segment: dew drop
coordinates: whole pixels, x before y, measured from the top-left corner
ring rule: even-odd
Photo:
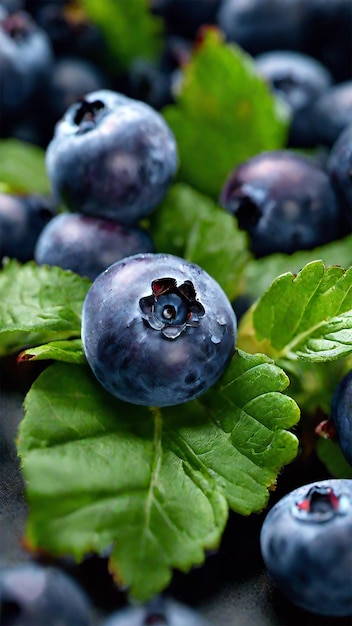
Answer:
[[[220,336],[212,335],[211,338],[212,343],[217,344],[219,344],[221,342],[221,338]]]
[[[218,315],[216,319],[217,323],[222,326],[226,325],[226,319],[224,315]]]

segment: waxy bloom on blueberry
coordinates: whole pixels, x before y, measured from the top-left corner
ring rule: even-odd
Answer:
[[[82,337],[84,350],[89,364],[100,383],[113,395],[128,402],[148,406],[171,406],[192,400],[204,392],[220,378],[234,353],[236,334],[236,316],[226,295],[216,281],[200,267],[181,258],[168,254],[144,253],[128,257],[112,265],[95,280],[87,295],[83,308],[82,325]]]
[[[289,493],[276,503],[265,518],[260,535],[261,550],[264,562],[270,574],[282,593],[298,606],[308,611],[321,615],[341,617],[352,614],[352,587],[351,583],[352,563],[352,481],[348,479],[329,479],[302,486]]]

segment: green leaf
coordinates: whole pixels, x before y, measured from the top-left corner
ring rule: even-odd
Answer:
[[[247,264],[245,268],[245,274],[243,283],[244,287],[244,293],[254,299],[260,298],[275,278],[284,273],[288,272],[297,273],[308,263],[317,259],[322,260],[325,266],[338,265],[344,268],[352,267],[352,234],[344,238],[308,251],[298,251],[291,255],[280,253],[273,254],[259,259],[251,259]]]
[[[11,138],[0,140],[0,181],[4,185],[7,192],[50,194],[51,190],[50,182],[46,173],[45,160],[45,151],[41,148],[37,146]]]
[[[327,468],[331,475],[337,478],[347,478],[352,479],[352,468],[344,456],[337,441],[320,437],[317,443],[316,450],[318,457]]]
[[[74,339],[70,340],[65,340],[49,342],[49,343],[35,347],[29,348],[21,353],[18,357],[17,361],[18,363],[36,360],[53,360],[71,363],[84,363],[86,361],[81,339]]]
[[[288,383],[287,376],[264,355],[236,354],[224,379],[198,401],[161,410],[122,403],[106,393],[86,366],[57,363],[48,367],[37,379],[25,399],[25,416],[20,425],[18,443],[27,490],[29,509],[27,540],[33,549],[42,548],[55,555],[71,554],[79,561],[87,553],[111,550],[109,567],[119,582],[129,588],[132,596],[145,600],[169,584],[174,567],[184,572],[205,560],[205,550],[217,548],[226,523],[229,506],[244,515],[261,510],[267,503],[269,493],[283,464],[291,462],[297,453],[297,438],[285,430],[295,424],[300,416],[298,406],[283,393]]]
[[[72,272],[55,267],[44,266],[37,266],[33,261],[22,265],[15,261],[10,261],[0,273],[0,356],[17,352],[28,347],[69,338],[80,337],[81,329],[81,311],[84,300],[91,283],[87,278],[83,278]]]
[[[241,162],[261,151],[279,149],[286,144],[288,124],[288,116],[284,108],[274,97],[265,81],[258,73],[250,56],[233,44],[223,43],[220,32],[212,29],[206,35],[202,44],[195,49],[189,63],[184,67],[181,91],[174,104],[164,108],[163,113],[177,140],[180,158],[179,179],[190,184],[199,190],[217,199],[224,183],[232,170]]]
[[[153,60],[158,58],[163,42],[163,22],[151,13],[148,0],[80,0],[87,17],[101,30],[110,55],[109,63],[116,69],[116,65],[121,70],[127,70],[134,59],[141,58]]]
[[[243,325],[239,332],[238,345],[249,347],[247,342],[242,343],[242,336],[250,334],[251,322],[253,327],[253,351],[257,351],[259,347],[269,354],[277,361],[281,359],[304,359],[310,361],[326,361],[346,356],[352,352],[352,267],[346,271],[336,265],[326,269],[323,262],[319,260],[307,264],[296,276],[291,273],[285,273],[276,279],[243,320]]]
[[[239,230],[233,217],[218,206],[208,197],[198,192],[187,185],[179,183],[171,187],[163,202],[152,215],[150,229],[156,248],[158,252],[167,252],[184,258],[199,265],[216,279],[232,301],[241,289],[241,278],[250,255],[248,251],[246,235]]]

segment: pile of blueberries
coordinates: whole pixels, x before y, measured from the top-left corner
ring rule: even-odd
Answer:
[[[45,148],[47,171],[52,190],[52,196],[24,195],[9,189],[0,193],[0,257],[63,267],[94,281],[83,306],[82,339],[87,360],[99,382],[112,394],[134,404],[166,406],[183,403],[202,394],[222,375],[235,349],[237,320],[233,307],[217,283],[202,268],[166,253],[158,255],[146,223],[176,178],[179,162],[177,142],[161,113],[164,106],[175,101],[182,69],[189,57],[201,28],[208,25],[219,28],[227,41],[234,42],[252,57],[258,72],[290,110],[291,118],[286,149],[258,154],[229,172],[218,197],[220,205],[234,216],[240,229],[247,231],[251,252],[256,259],[278,252],[289,254],[339,240],[352,232],[352,3],[344,0],[150,0],[150,12],[163,20],[165,30],[164,47],[156,62],[138,58],[125,73],[106,66],[106,43],[99,29],[85,17],[78,0],[0,0],[0,139],[13,138]],[[313,473],[291,477],[295,489],[277,492],[260,531],[260,556],[282,594],[303,610],[336,619],[352,614],[352,481],[328,477],[310,482]],[[5,626],[93,626],[91,602],[82,587],[59,566],[33,563],[0,569],[0,623]],[[177,575],[169,596],[158,596],[146,605],[122,607],[104,621],[104,626],[206,626],[206,620],[191,607],[177,601]],[[331,418],[345,458],[352,466],[352,370],[339,384],[332,401]],[[120,314],[116,313],[116,297],[123,301]],[[138,353],[132,354],[131,345],[139,345]]]

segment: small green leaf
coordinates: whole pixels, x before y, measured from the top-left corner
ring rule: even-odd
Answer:
[[[187,185],[179,183],[171,187],[163,202],[152,215],[150,229],[156,248],[158,252],[167,252],[184,258],[199,265],[216,279],[232,301],[241,289],[241,278],[250,255],[248,251],[246,235],[239,230],[232,216],[227,213],[217,205],[208,197],[198,192]]]
[[[0,272],[0,356],[17,352],[26,348],[57,340],[80,337],[81,329],[81,311],[84,300],[91,283],[88,279],[83,278],[72,272],[63,270],[57,267],[37,266],[33,261],[22,265],[15,261],[10,261]]]
[[[57,363],[48,367],[37,379],[25,399],[25,416],[20,425],[18,443],[27,490],[29,509],[27,540],[34,549],[40,547],[56,555],[72,554],[79,561],[87,553],[111,550],[109,567],[118,581],[129,588],[132,595],[144,601],[169,584],[174,568],[186,571],[205,560],[205,550],[217,548],[226,523],[229,506],[243,515],[262,510],[267,503],[269,491],[283,465],[292,461],[297,452],[297,438],[286,430],[299,420],[299,410],[294,401],[283,393],[288,383],[287,376],[266,356],[238,353],[234,358],[224,379],[198,401],[160,410],[120,402],[104,391],[86,366]]]
[[[53,341],[40,346],[29,348],[21,353],[18,357],[17,361],[18,363],[36,360],[53,360],[79,364],[86,362],[81,339],[73,339],[69,340]]]
[[[163,42],[163,22],[151,13],[148,0],[80,0],[88,18],[98,27],[103,35],[110,54],[110,62],[114,62],[120,70],[127,70],[134,59],[138,58],[151,59],[157,59]]]
[[[326,361],[346,356],[352,352],[352,267],[346,271],[336,265],[326,269],[321,260],[309,263],[295,276],[291,273],[286,273],[278,277],[258,301],[249,314],[243,321],[244,335],[249,333],[248,328],[252,320],[254,335],[252,349],[256,351],[256,339],[262,349],[265,344],[265,352],[270,355],[277,361],[281,359],[305,359],[309,361]],[[242,330],[239,334],[239,345],[242,346]]]
[[[331,475],[337,478],[347,478],[352,479],[352,468],[344,456],[337,441],[320,437],[317,443],[316,449],[318,457],[327,468]]]
[[[0,182],[6,186],[8,192],[51,194],[51,186],[46,172],[45,161],[45,151],[41,148],[37,146],[11,138],[0,140]]]
[[[280,275],[287,272],[297,273],[308,263],[317,259],[321,259],[326,267],[333,265],[338,265],[344,268],[352,267],[352,234],[344,238],[308,251],[297,251],[296,253],[289,255],[281,253],[276,253],[260,259],[251,259],[245,268],[245,274],[243,283],[244,287],[244,293],[254,299],[261,297],[275,279]]]
[[[212,29],[206,35],[201,45],[195,49],[189,63],[184,67],[181,91],[174,105],[170,105],[162,111],[175,135],[179,149],[180,159],[179,180],[186,182],[217,200],[224,184],[231,171],[241,162],[263,150],[273,150],[283,147],[286,143],[288,124],[288,116],[286,112],[274,97],[265,81],[258,73],[251,57],[233,44],[224,43],[219,32]]]

